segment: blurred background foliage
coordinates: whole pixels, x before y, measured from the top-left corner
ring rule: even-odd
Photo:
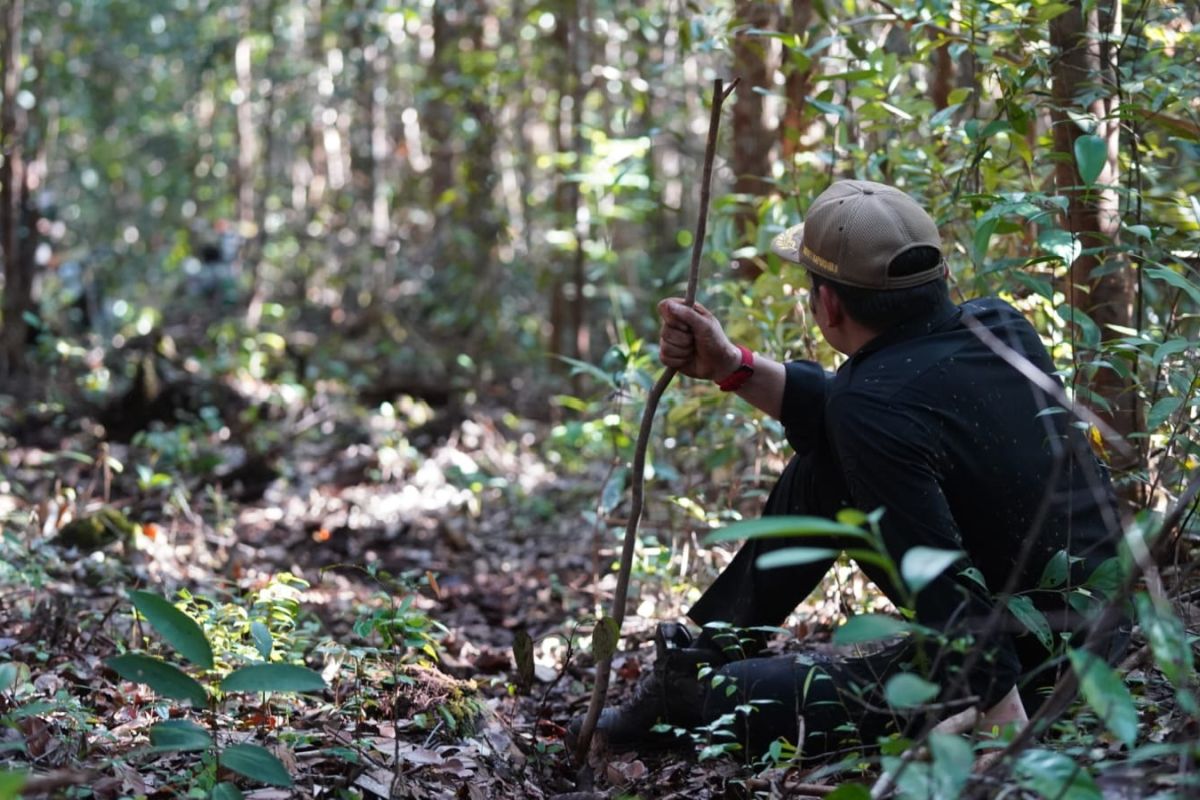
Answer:
[[[919,198],[941,225],[954,284],[964,297],[999,292],[1029,313],[1053,348],[1070,386],[1134,445],[1127,457],[1096,441],[1120,468],[1126,498],[1145,506],[1175,495],[1200,457],[1196,452],[1200,110],[1194,74],[1200,43],[1196,5],[1154,2],[940,0],[922,3],[851,0],[614,3],[603,0],[166,0],[7,0],[4,13],[0,213],[5,282],[1,363],[16,409],[29,386],[102,402],[123,397],[125,416],[140,410],[125,387],[148,378],[147,348],[192,373],[234,375],[246,386],[269,381],[280,404],[335,384],[377,403],[403,395],[496,402],[526,417],[553,420],[553,460],[627,459],[640,400],[656,367],[654,301],[680,291],[694,228],[711,77],[742,78],[724,124],[702,293],[737,339],[778,356],[832,358],[804,316],[805,280],[768,253],[768,242],[835,178],[854,177],[894,183]],[[697,466],[731,470],[728,492],[763,468],[757,453],[779,451],[780,432],[707,388],[669,397],[657,474],[676,478]]]

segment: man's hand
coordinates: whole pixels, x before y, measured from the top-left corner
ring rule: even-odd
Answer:
[[[658,309],[662,322],[660,333],[660,359],[664,365],[674,368],[688,377],[707,380],[720,380],[734,372],[741,363],[741,353],[725,334],[720,324],[707,309],[698,303],[692,308],[687,307],[681,298],[666,298],[659,303]]]

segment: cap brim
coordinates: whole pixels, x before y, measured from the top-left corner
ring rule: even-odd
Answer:
[[[800,264],[800,248],[803,236],[804,223],[800,223],[776,235],[773,239],[771,245],[771,251],[778,256],[788,262]]]

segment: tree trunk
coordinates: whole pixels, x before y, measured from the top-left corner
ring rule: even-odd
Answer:
[[[255,206],[255,166],[257,155],[257,141],[254,127],[252,98],[254,93],[252,66],[251,38],[254,32],[253,18],[254,4],[251,0],[243,0],[240,11],[241,33],[235,48],[235,75],[240,99],[236,111],[236,125],[238,144],[236,178],[236,202],[240,236],[253,235]],[[235,260],[235,274],[240,273],[242,259]]]
[[[811,116],[807,114],[806,96],[811,92],[813,72],[820,61],[813,59],[806,64],[796,63],[790,50],[785,50],[781,65],[784,75],[784,91],[787,103],[779,130],[780,148],[785,163],[791,164],[793,158],[800,150],[800,137],[810,123]],[[810,27],[813,17],[812,0],[792,0],[788,29],[793,34],[801,35]]]
[[[741,244],[756,242],[759,199],[770,193],[770,153],[774,140],[774,132],[768,127],[764,118],[763,95],[754,89],[770,89],[772,73],[765,48],[768,38],[742,33],[735,36],[732,43],[736,74],[743,81],[743,90],[735,93],[733,108],[733,155],[732,164],[735,176],[733,192],[740,197],[735,220]],[[738,23],[746,28],[762,30],[769,29],[775,22],[774,4],[755,0],[739,0],[736,12]],[[734,272],[738,277],[752,280],[762,271],[749,259],[736,261]]]
[[[1083,252],[1070,266],[1064,290],[1072,306],[1086,313],[1098,325],[1104,342],[1122,336],[1111,327],[1131,325],[1136,285],[1127,259],[1114,248],[1119,236],[1118,174],[1119,120],[1115,82],[1115,52],[1111,46],[1100,41],[1102,31],[1119,27],[1119,4],[1114,1],[1100,10],[1079,0],[1071,0],[1070,8],[1050,22],[1050,42],[1060,55],[1053,70],[1053,118],[1057,184],[1068,199],[1067,229],[1077,236]],[[1111,368],[1099,368],[1088,388],[1110,406],[1096,409],[1120,434],[1127,435],[1139,430],[1137,398],[1132,378],[1123,377]],[[1093,134],[1107,142],[1107,161],[1093,188],[1083,187],[1074,152],[1075,141],[1086,132],[1069,117],[1069,110],[1095,119]],[[1113,464],[1126,470],[1136,463]],[[1090,357],[1083,353],[1080,362]]]
[[[23,20],[23,0],[9,0],[4,20],[2,95],[0,99],[0,148],[4,156],[0,168],[0,246],[3,252],[5,278],[2,326],[0,330],[0,378],[13,376],[24,372],[28,325],[24,316],[33,310],[32,292],[33,274],[33,229],[28,211],[31,207],[23,151],[27,114],[14,100],[21,86],[20,67]]]

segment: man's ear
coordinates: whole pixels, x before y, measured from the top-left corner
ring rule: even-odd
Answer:
[[[818,295],[817,300],[821,307],[829,328],[838,328],[845,320],[845,312],[840,299],[835,290],[827,285],[820,285],[818,289]]]

